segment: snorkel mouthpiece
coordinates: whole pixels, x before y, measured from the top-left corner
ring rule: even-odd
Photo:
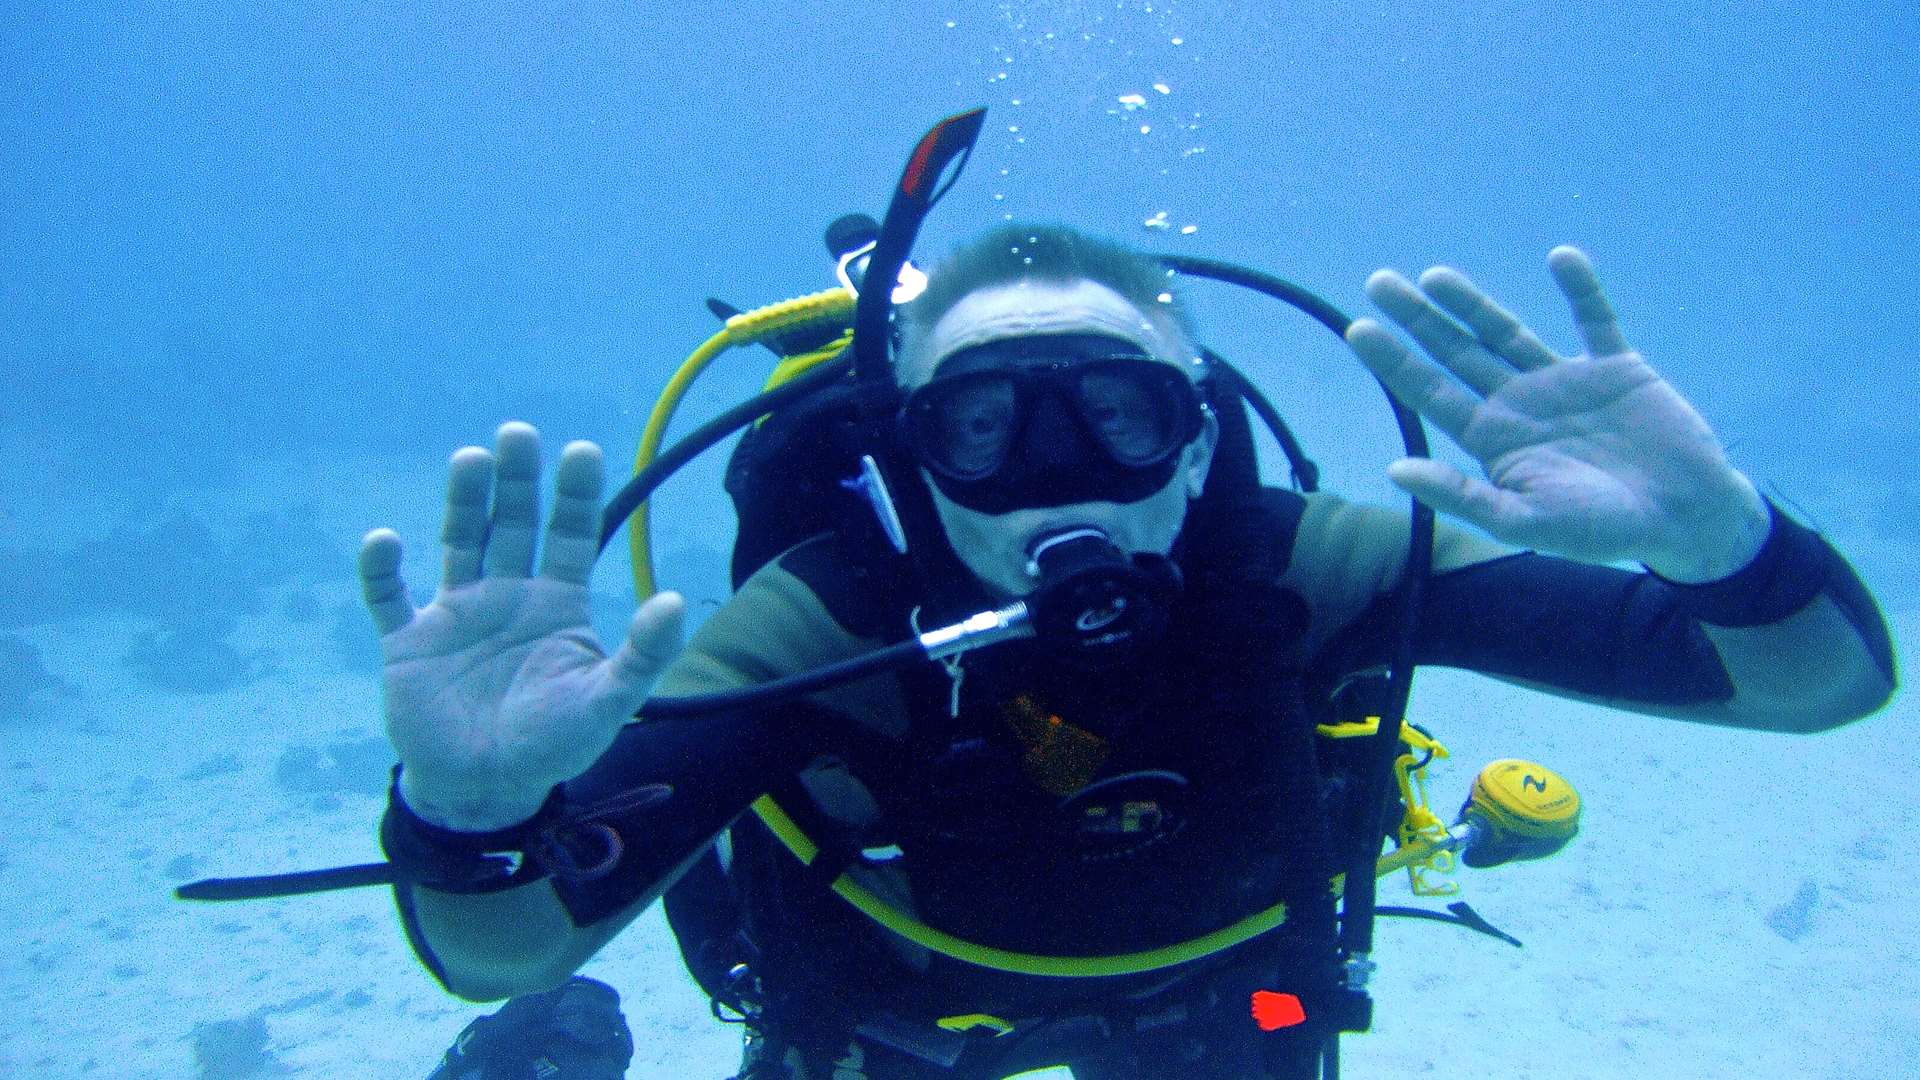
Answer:
[[[1100,529],[1081,527],[1042,535],[1028,549],[1028,570],[1040,583],[1026,599],[1038,638],[1068,655],[1100,664],[1125,657],[1158,639],[1167,627],[1170,606],[1181,586],[1178,568],[1164,556],[1145,554],[1127,556]]]

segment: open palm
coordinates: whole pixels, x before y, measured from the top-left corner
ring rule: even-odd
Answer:
[[[1705,579],[1736,569],[1758,548],[1752,522],[1766,518],[1753,486],[1730,465],[1715,435],[1698,413],[1627,344],[1585,255],[1565,246],[1550,254],[1549,267],[1572,308],[1587,350],[1574,358],[1560,355],[1457,271],[1440,267],[1422,274],[1418,286],[1387,270],[1368,280],[1368,295],[1432,357],[1419,358],[1378,322],[1357,319],[1347,336],[1356,353],[1394,394],[1443,430],[1484,467],[1484,478],[1471,477],[1437,460],[1404,458],[1388,468],[1395,483],[1432,506],[1470,521],[1502,541],[1593,562],[1633,559],[1681,577]]]
[[[458,452],[451,463],[444,529],[444,571],[438,594],[426,607],[414,609],[399,575],[401,542],[389,529],[368,533],[360,557],[363,591],[381,637],[387,730],[403,765],[402,792],[412,810],[439,825],[476,831],[497,828],[531,817],[554,785],[581,773],[605,751],[679,648],[681,604],[672,593],[653,598],[636,613],[620,650],[608,657],[589,626],[587,579],[598,552],[602,463],[599,448],[585,442],[568,445],[557,468],[556,499],[537,576],[533,570],[538,531],[540,454],[537,433],[525,424],[507,424],[499,432],[496,456],[474,446]]]

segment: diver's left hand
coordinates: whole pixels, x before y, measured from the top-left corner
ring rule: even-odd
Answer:
[[[1730,575],[1746,565],[1764,544],[1771,518],[1752,483],[1729,464],[1722,446],[1700,415],[1626,343],[1587,256],[1570,246],[1551,251],[1548,266],[1571,307],[1587,351],[1576,357],[1560,356],[1453,268],[1437,267],[1422,273],[1417,286],[1393,271],[1378,271],[1367,282],[1368,295],[1434,359],[1418,358],[1378,321],[1357,319],[1346,334],[1352,349],[1397,397],[1441,428],[1482,464],[1484,481],[1432,459],[1402,458],[1387,469],[1393,482],[1437,510],[1457,515],[1507,543],[1592,562],[1635,560],[1672,581],[1705,582]]]

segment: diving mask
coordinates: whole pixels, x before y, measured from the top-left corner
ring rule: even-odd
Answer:
[[[1132,503],[1166,487],[1178,466],[1181,450],[1202,432],[1204,400],[1186,373],[1126,340],[1102,334],[1059,334],[1002,339],[966,349],[942,361],[933,379],[909,393],[900,414],[902,438],[942,492],[956,504],[984,513],[1097,501]]]

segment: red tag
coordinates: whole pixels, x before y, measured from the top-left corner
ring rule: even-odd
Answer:
[[[1306,1020],[1304,1009],[1298,997],[1292,994],[1260,990],[1253,993],[1251,999],[1251,1010],[1253,1018],[1263,1031],[1271,1031],[1300,1024]]]

